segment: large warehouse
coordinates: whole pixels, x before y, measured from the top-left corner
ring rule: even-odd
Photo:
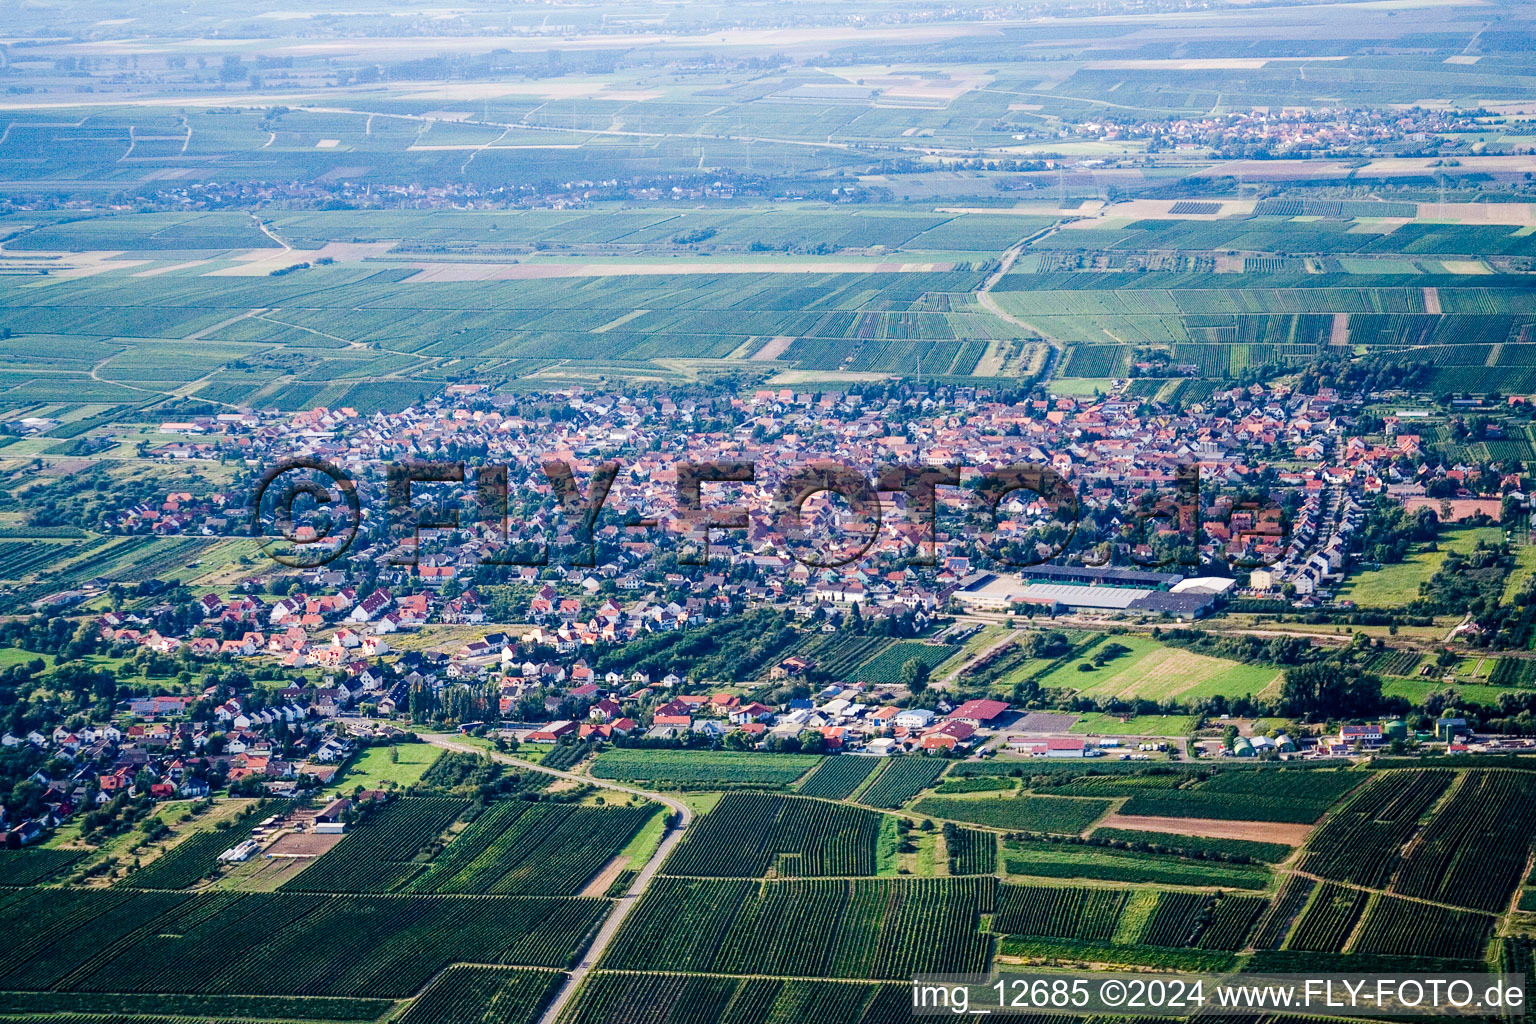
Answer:
[[[1194,619],[1208,614],[1233,582],[1229,579],[1210,577],[1187,579],[1176,574],[1110,568],[1037,566],[1015,574],[977,573],[967,578],[953,596],[962,606],[975,611],[1004,612],[1026,605],[1075,611],[1162,615],[1180,619]]]

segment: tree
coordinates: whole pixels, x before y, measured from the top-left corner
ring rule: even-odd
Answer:
[[[1285,716],[1315,718],[1343,718],[1368,716],[1379,712],[1382,704],[1381,681],[1379,677],[1362,672],[1352,666],[1345,666],[1335,662],[1322,662],[1286,669],[1278,712]]]
[[[900,670],[900,678],[902,683],[914,694],[922,693],[928,686],[931,670],[927,663],[920,659],[912,658],[903,663]]]

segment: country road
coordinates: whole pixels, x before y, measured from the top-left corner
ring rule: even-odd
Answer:
[[[645,891],[662,864],[682,837],[693,816],[686,804],[674,798],[606,781],[546,767],[499,752],[456,741],[452,736],[443,734],[423,734],[421,740],[450,751],[485,755],[500,762],[546,773],[561,778],[637,796],[660,803],[678,814],[677,824],[667,830],[653,855],[637,874],[629,890],[617,900],[614,909],[606,918],[580,960],[540,1018],[540,1024],[554,1024],[579,987],[586,975],[603,954],[632,908]]]

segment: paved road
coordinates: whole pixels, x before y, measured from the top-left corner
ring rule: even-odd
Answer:
[[[554,1024],[586,975],[603,954],[632,908],[645,891],[662,864],[682,837],[693,816],[690,807],[675,798],[573,773],[545,767],[510,755],[460,742],[448,735],[422,735],[424,741],[448,750],[486,755],[500,762],[546,773],[558,777],[642,797],[662,804],[677,814],[677,824],[668,828],[651,859],[640,869],[630,888],[618,901],[601,926],[596,936],[541,1017],[540,1024]]]

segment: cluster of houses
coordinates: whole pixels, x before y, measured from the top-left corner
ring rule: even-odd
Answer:
[[[811,698],[793,699],[776,708],[729,693],[676,695],[651,708],[648,726],[637,720],[638,707],[656,693],[647,684],[604,693],[594,682],[571,689],[571,695],[592,699],[586,721],[565,720],[512,730],[521,739],[537,742],[558,742],[567,737],[606,739],[634,734],[652,740],[677,740],[700,736],[716,742],[736,733],[747,746],[772,746],[774,741],[803,740],[807,732],[819,735],[825,750],[885,755],[904,753],[948,753],[978,748],[1011,716],[1009,703],[993,700],[969,700],[957,706],[941,699],[937,710],[905,708],[877,700],[879,693],[859,684],[830,685]]]
[[[1387,493],[1407,502],[1424,499],[1430,482],[1449,483],[1458,498],[1473,499],[1473,467],[1440,465],[1398,416],[1388,417],[1385,443],[1353,436],[1351,425],[1367,396],[1341,394],[1327,386],[1308,396],[1274,382],[1229,388],[1181,412],[1148,414],[1144,403],[1120,397],[1003,401],[975,388],[946,388],[900,398],[780,389],[727,398],[593,394],[575,388],[535,397],[559,403],[569,414],[559,418],[527,410],[526,398],[461,387],[403,411],[362,416],[352,409],[317,409],[293,415],[236,414],[205,425],[209,455],[238,456],[259,467],[298,453],[327,459],[353,474],[366,498],[376,498],[378,466],[454,447],[485,449],[487,461],[508,465],[508,489],[537,500],[513,524],[520,539],[575,545],[576,539],[542,467],[546,459],[561,459],[583,480],[604,458],[622,464],[594,533],[608,558],[567,581],[578,587],[613,581],[621,592],[657,594],[689,585],[698,577],[664,579],[646,571],[658,554],[697,539],[694,523],[679,507],[676,460],[665,453],[686,449],[694,461],[716,458],[755,464],[758,478],[737,487],[730,503],[746,517],[746,529],[716,530],[709,539],[712,561],[750,570],[716,582],[727,599],[861,605],[867,613],[942,609],[950,588],[969,571],[947,561],[971,556],[981,535],[974,517],[941,515],[933,534],[903,496],[895,496],[862,558],[838,569],[816,569],[794,560],[773,504],[779,476],[824,459],[862,468],[894,464],[961,464],[979,469],[1024,464],[1050,467],[1072,482],[1082,506],[1113,534],[1137,525],[1117,511],[1176,490],[1179,467],[1197,464],[1202,478],[1242,485],[1267,468],[1252,452],[1284,450],[1294,457],[1269,487],[1299,494],[1302,508],[1287,536],[1277,511],[1233,507],[1230,497],[1211,498],[1202,512],[1201,554],[1256,559],[1275,566],[1250,582],[1304,599],[1323,590],[1347,560],[1353,515],[1364,496]],[[414,567],[392,565],[390,544],[365,545],[349,557],[370,562],[380,578],[440,590],[504,542],[501,537],[422,535]],[[1054,505],[1038,495],[1015,491],[998,510],[997,534],[1020,536],[1054,515]],[[236,496],[170,494],[158,521],[181,516],[206,532]],[[802,510],[802,524],[831,537],[851,526],[838,504],[821,494]],[[562,619],[572,642],[581,642],[570,592],[537,598],[531,612]],[[1152,541],[1138,534],[1118,542],[1119,555],[1148,564]],[[936,570],[907,574],[913,552],[932,552]],[[610,617],[580,624],[587,633],[615,625]],[[536,583],[542,573],[527,566],[521,578]],[[1163,522],[1153,533],[1177,532],[1180,524]],[[639,516],[652,526],[624,526]]]

